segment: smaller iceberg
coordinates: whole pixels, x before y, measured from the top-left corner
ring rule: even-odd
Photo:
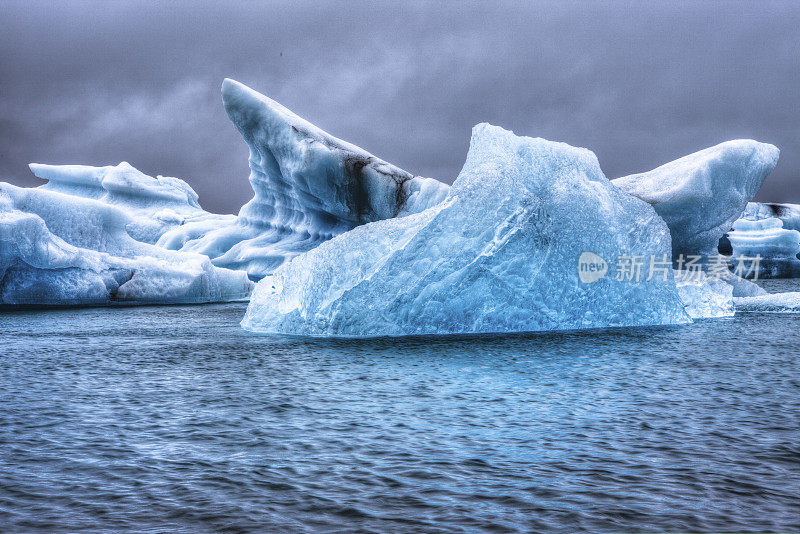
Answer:
[[[251,331],[305,335],[355,337],[536,331],[621,326],[677,324],[692,322],[679,296],[672,273],[669,230],[664,222],[648,204],[611,185],[602,172],[592,151],[546,140],[520,137],[499,127],[483,124],[474,127],[466,164],[444,200],[416,214],[371,222],[347,231],[294,258],[257,284],[242,325]],[[659,258],[663,276],[634,278],[620,258]]]
[[[733,230],[727,235],[732,249],[732,259],[737,273],[748,278],[792,278],[800,276],[800,260],[798,256],[800,252],[800,231],[785,229],[782,220],[774,217],[758,220],[739,219],[735,221]]]
[[[154,244],[166,231],[189,222],[211,228],[233,221],[235,217],[231,215],[217,215],[206,212],[199,206],[197,193],[183,180],[172,177],[160,176],[156,178],[146,175],[125,161],[115,166],[51,165],[32,163],[29,166],[34,175],[49,182],[38,189],[84,198],[92,199],[123,210],[132,218],[127,227],[128,234],[138,241]]]
[[[135,220],[125,210],[100,199],[89,198],[89,187],[83,190],[84,195],[66,194],[43,188],[21,188],[0,182],[0,308],[129,304],[200,303],[247,299],[252,287],[246,273],[216,267],[204,256],[167,250],[133,239],[128,232]]]
[[[668,225],[672,238],[673,257],[698,255],[706,257],[716,254],[719,241],[741,215],[747,204],[754,196],[778,161],[779,151],[775,146],[750,140],[732,140],[697,152],[668,163],[648,172],[615,179],[612,183],[630,194],[651,204]]]
[[[793,204],[761,203],[749,202],[740,219],[733,223],[734,229],[720,241],[720,252],[733,256],[738,270],[744,273],[749,272],[749,278],[791,278],[800,277],[800,261],[798,257],[800,246],[795,233],[800,231],[800,205]],[[737,250],[734,252],[730,237],[737,241]],[[753,260],[757,255],[758,261]]]

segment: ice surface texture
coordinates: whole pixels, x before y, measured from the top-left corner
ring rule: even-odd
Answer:
[[[615,187],[604,177],[593,152],[561,143],[516,136],[501,128],[483,124],[475,126],[465,166],[443,202],[417,214],[366,224],[344,233],[297,257],[258,283],[242,325],[253,331],[325,336],[365,336],[532,331],[617,326],[689,323],[669,268],[668,280],[617,281],[614,260],[623,255],[670,257],[669,229],[651,206]],[[588,251],[607,264],[608,273],[591,284],[579,280],[578,259]]]
[[[750,140],[736,140],[726,142],[686,156],[645,173],[615,179],[612,183],[627,192],[651,204],[669,226],[672,238],[673,257],[680,255],[715,255],[719,240],[741,214],[760,187],[763,181],[778,163],[779,151],[775,146]]]
[[[441,201],[447,193],[448,186],[435,180],[413,176],[353,145],[337,139],[296,115],[278,103],[236,81],[225,79],[222,88],[223,102],[228,115],[250,148],[250,181],[256,196],[240,210],[237,221],[210,230],[204,222],[184,225],[165,234],[157,243],[161,246],[202,253],[210,257],[216,265],[245,270],[254,278],[261,278],[295,255],[306,251],[333,237],[364,223],[401,216],[421,211]]]
[[[686,271],[676,270],[674,274],[679,296],[684,304],[687,313],[694,319],[701,319],[729,317],[734,315],[734,307],[733,294],[734,286],[723,278],[711,277],[702,272],[691,273]]]
[[[203,256],[167,250],[134,240],[127,230],[134,221],[126,211],[103,201],[39,188],[20,188],[7,184],[0,184],[0,307],[174,303],[195,303],[243,299],[248,296],[252,284],[244,273],[215,267]]]
[[[218,226],[234,219],[232,215],[218,215],[205,212],[198,203],[198,194],[185,182],[179,178],[160,176],[154,178],[143,173],[126,162],[122,162],[116,166],[97,167],[80,165],[48,165],[33,163],[29,166],[34,175],[48,181],[41,189],[99,201],[122,209],[132,218],[126,228],[133,239],[147,243],[155,243],[163,233],[170,229],[190,221]]]

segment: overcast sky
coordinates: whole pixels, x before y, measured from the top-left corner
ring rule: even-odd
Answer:
[[[759,194],[759,201],[800,201],[800,2],[640,2],[527,2],[495,4],[491,2],[341,2],[250,2],[233,5],[161,2],[37,3],[2,1],[0,8],[0,180],[25,185],[41,183],[27,171],[27,162],[106,165],[125,160],[147,173],[182,177],[194,187],[204,208],[233,213],[250,197],[246,146],[226,117],[218,91],[224,76],[236,79],[275,99],[323,129],[413,173],[452,182],[463,164],[472,125],[486,120],[522,135],[539,136],[593,149],[608,178],[648,170],[677,157],[732,138],[752,138],[778,145],[782,160]]]

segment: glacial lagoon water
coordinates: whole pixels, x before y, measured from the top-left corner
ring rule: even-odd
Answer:
[[[0,314],[0,532],[250,532],[489,532],[800,531],[800,314],[746,315],[687,326],[520,335],[361,340],[322,340],[253,335],[238,327],[244,304],[39,311]],[[781,290],[797,288],[797,282],[772,283]]]

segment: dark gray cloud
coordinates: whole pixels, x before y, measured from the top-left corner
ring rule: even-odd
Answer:
[[[198,192],[205,208],[233,212],[252,195],[247,179],[247,149],[223,111],[218,90],[223,77],[232,77],[268,95],[324,129],[410,171],[451,182],[461,169],[473,124],[487,120],[522,134],[564,141],[594,150],[609,178],[647,169],[726,139],[746,137],[774,143],[782,149],[781,161],[758,195],[761,200],[800,201],[800,2],[755,2],[587,3],[561,2],[475,3],[280,2],[221,5],[215,3],[3,2],[0,17],[0,179],[24,185],[37,183],[24,166],[29,162],[111,164],[126,160],[147,173],[184,177]]]

